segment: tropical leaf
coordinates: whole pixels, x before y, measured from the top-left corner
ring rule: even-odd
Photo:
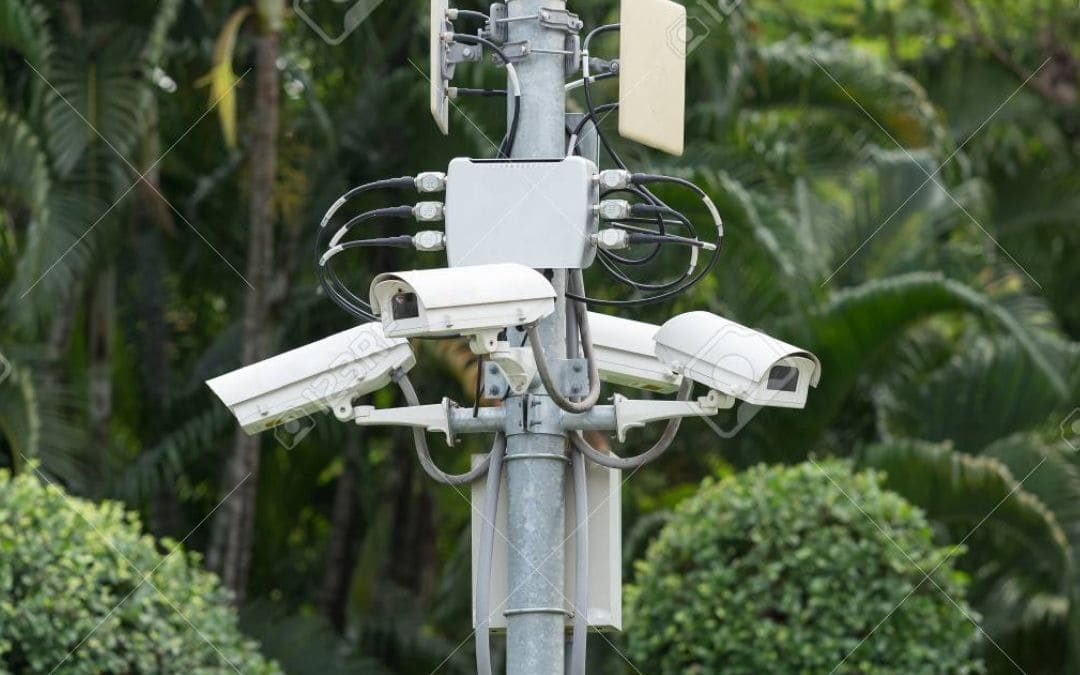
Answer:
[[[900,441],[871,446],[862,454],[861,463],[887,472],[886,486],[921,507],[944,530],[943,535],[969,549],[960,565],[971,573],[973,581],[970,597],[984,619],[983,628],[993,635],[1004,635],[1049,618],[1060,625],[1067,620],[1073,564],[1068,538],[1053,512],[1026,488],[1026,476],[1014,476],[1004,463],[988,457],[975,457],[952,451],[949,447],[912,441]]]
[[[38,71],[47,77],[50,67],[50,61],[54,48],[47,26],[47,14],[39,4],[31,0],[0,0],[0,46],[7,47],[19,53]]]
[[[236,87],[239,81],[232,65],[238,32],[243,22],[252,12],[252,6],[244,6],[234,11],[226,22],[215,44],[211,71],[197,82],[197,86],[210,86],[210,107],[216,106],[226,146],[232,150],[237,144],[236,120],[237,106]]]
[[[102,163],[95,171],[100,175],[105,171],[103,162],[128,158],[146,123],[145,88],[151,85],[144,76],[138,57],[140,46],[137,36],[128,31],[119,31],[114,34],[88,35],[56,55],[51,76],[44,119],[48,143],[55,171],[61,177],[67,177],[86,156],[91,147],[102,146],[112,153],[100,156]]]
[[[968,313],[985,319],[993,326],[1012,336],[1036,366],[1060,393],[1068,389],[1058,369],[1048,359],[1044,348],[1028,328],[1001,305],[971,287],[937,273],[913,273],[873,281],[836,293],[825,306],[810,315],[808,330],[823,362],[825,375],[817,397],[820,406],[837,407],[868,363],[879,355],[910,327],[935,315],[954,313]]]
[[[896,144],[910,148],[938,146],[944,137],[938,116],[923,89],[913,78],[889,67],[879,58],[852,48],[844,42],[823,40],[809,43],[800,37],[765,45],[756,53],[748,83],[753,87],[753,95],[747,98],[746,104],[764,107],[791,106],[823,108],[848,118],[848,122],[873,128],[880,144],[891,149]]]
[[[950,441],[962,452],[977,454],[990,443],[1019,431],[1032,429],[1044,423],[1051,414],[1061,406],[1063,398],[1043,372],[1036,369],[1027,353],[1012,339],[995,341],[979,340],[952,358],[948,363],[923,370],[929,373],[925,378],[907,377],[879,391],[878,406],[884,434],[889,438],[916,438],[932,441]]]

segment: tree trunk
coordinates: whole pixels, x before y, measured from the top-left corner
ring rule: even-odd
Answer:
[[[96,476],[107,476],[108,448],[113,405],[112,372],[112,345],[116,308],[115,288],[116,280],[115,266],[111,265],[98,276],[92,288],[88,318],[88,355],[89,361],[88,384],[88,405],[90,433],[90,455]]]
[[[269,295],[273,281],[274,228],[273,187],[276,170],[276,148],[279,119],[279,77],[276,63],[279,55],[282,7],[279,0],[257,2],[260,32],[256,45],[254,124],[254,135],[251,148],[249,230],[246,275],[248,283],[243,314],[241,360],[245,366],[266,357],[268,352]],[[221,549],[210,562],[222,577],[223,583],[233,592],[237,606],[245,602],[252,552],[260,451],[259,438],[250,436],[238,429],[222,487],[223,494],[236,491],[220,508],[223,521]]]
[[[357,515],[357,473],[356,465],[359,446],[357,431],[351,430],[347,437],[344,453],[344,469],[336,484],[331,517],[331,530],[328,545],[320,602],[320,612],[339,633],[344,633],[348,592],[353,569],[356,563],[356,535],[359,525]]]

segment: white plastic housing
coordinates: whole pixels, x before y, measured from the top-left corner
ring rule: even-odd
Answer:
[[[589,592],[587,616],[589,626],[603,630],[622,630],[622,597],[621,472],[587,461],[587,469]],[[504,472],[497,511],[491,576],[489,613],[490,627],[495,630],[505,630],[508,586],[507,568],[509,532],[507,524],[508,507],[506,477]],[[575,560],[574,490],[567,489],[565,512],[564,596],[563,608],[572,611],[572,600],[575,596]],[[484,523],[482,513],[487,481],[479,480],[472,484],[472,517],[471,521],[473,600],[475,596],[479,544]],[[479,617],[473,604],[473,626],[477,627]],[[568,466],[566,478],[567,486],[572,485],[572,476]],[[482,456],[473,456],[473,466],[482,460]],[[567,616],[567,626],[572,625],[572,618]]]
[[[609,383],[662,393],[669,393],[677,391],[682,381],[682,376],[673,371],[671,367],[656,357],[654,337],[661,327],[651,324],[597,313],[589,312],[589,322],[601,379]]]
[[[791,408],[804,408],[809,387],[818,385],[821,371],[819,359],[809,352],[709,312],[698,311],[679,315],[666,322],[655,336],[656,355],[676,371],[712,389],[755,405]]]
[[[508,262],[513,262],[540,269],[588,268],[596,254],[592,235],[596,232],[597,220],[593,207],[598,200],[597,166],[581,156],[555,160],[481,160],[455,157],[448,167],[445,214],[448,265],[453,267]]]
[[[448,0],[431,0],[430,4],[429,45],[429,70],[430,110],[437,126],[444,136],[449,134],[449,100],[447,96],[447,83],[444,70],[445,46],[442,39],[442,35],[444,31],[452,30],[446,19]]]
[[[370,291],[372,310],[381,320],[387,337],[427,337],[460,334],[473,336],[483,335],[489,351],[495,347],[493,336],[506,327],[530,324],[554,312],[555,291],[548,280],[539,272],[520,264],[504,263],[498,264],[380,274],[373,279]]]
[[[416,363],[406,339],[386,338],[379,323],[367,323],[210,380],[206,383],[230,410],[247,433],[254,434],[316,412],[327,410],[336,403],[372,392],[389,384],[393,369],[410,370]]]

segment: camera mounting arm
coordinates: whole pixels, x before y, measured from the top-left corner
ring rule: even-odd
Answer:
[[[619,440],[624,443],[628,431],[652,423],[679,418],[715,416],[720,410],[732,407],[735,399],[711,390],[707,395],[691,401],[632,400],[617,394],[613,397],[613,405],[598,405],[587,413],[571,414],[562,411],[548,396],[529,396],[527,424],[532,428],[547,427],[554,431],[615,430]],[[344,422],[352,422],[360,426],[403,426],[444,434],[449,444],[453,446],[455,435],[478,433],[514,432],[514,428],[523,426],[526,421],[513,417],[523,411],[507,407],[485,406],[475,410],[459,406],[446,397],[441,403],[380,409],[370,406],[352,406],[346,401],[334,406],[335,417]]]
[[[711,390],[708,395],[693,401],[673,400],[669,401],[647,400],[635,400],[616,394],[613,399],[613,405],[596,406],[593,410],[583,414],[564,414],[562,424],[564,429],[572,431],[584,431],[588,430],[607,431],[614,429],[620,442],[625,442],[628,430],[642,427],[650,423],[680,418],[715,416],[721,410],[733,407],[735,399]]]
[[[444,434],[449,445],[453,446],[455,433],[493,433],[503,430],[505,413],[501,407],[484,407],[477,410],[475,416],[472,409],[459,406],[447,397],[441,403],[435,404],[379,409],[373,406],[352,406],[347,401],[334,406],[335,416],[341,421],[354,423],[360,426],[398,426],[411,427]]]

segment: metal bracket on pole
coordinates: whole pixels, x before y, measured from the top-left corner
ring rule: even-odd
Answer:
[[[615,395],[614,402],[617,436],[620,442],[625,442],[628,429],[641,427],[648,423],[680,417],[708,417],[716,415],[720,410],[734,407],[734,398],[711,390],[708,395],[695,401],[658,401],[630,400],[620,395]]]
[[[448,444],[452,446],[454,441],[451,425],[451,402],[449,398],[444,398],[441,404],[436,404],[383,409],[378,409],[373,406],[358,406],[353,409],[353,419],[358,426],[397,426],[418,427],[427,431],[444,433]]]
[[[531,349],[511,347],[505,342],[500,342],[498,348],[487,356],[489,363],[483,368],[482,394],[488,399],[501,399],[510,393],[521,394],[527,392],[536,375],[537,369]],[[552,359],[548,364],[559,392],[568,397],[584,396],[589,390],[587,360],[579,359]]]
[[[584,26],[583,21],[575,14],[565,9],[546,8],[541,10],[539,14],[540,25],[550,28],[562,30],[570,34],[578,34]]]
[[[516,347],[511,347],[508,342],[498,342],[496,347],[488,356],[490,363],[484,376],[499,376],[504,380],[509,391],[515,394],[522,394],[526,392],[536,375],[537,370],[531,349]],[[499,385],[491,385],[493,389]]]
[[[508,15],[508,9],[506,3],[494,3],[490,5],[489,14],[489,22],[482,36],[498,44],[502,44],[508,41],[509,37],[509,28],[506,22]]]
[[[453,75],[454,66],[459,63],[468,62],[479,62],[482,60],[483,50],[481,46],[456,42],[452,42],[446,45],[446,55],[444,62],[444,75],[448,75],[447,79],[452,79]],[[446,68],[450,70],[449,74],[445,73]]]
[[[565,69],[567,77],[573,76],[581,70],[582,61],[581,42],[581,36],[576,34],[567,34],[566,45],[566,58]]]
[[[524,60],[531,53],[528,41],[520,41],[518,42],[505,42],[501,47],[502,52],[514,63]],[[496,64],[503,65],[503,60],[499,54],[493,54],[492,56]]]

